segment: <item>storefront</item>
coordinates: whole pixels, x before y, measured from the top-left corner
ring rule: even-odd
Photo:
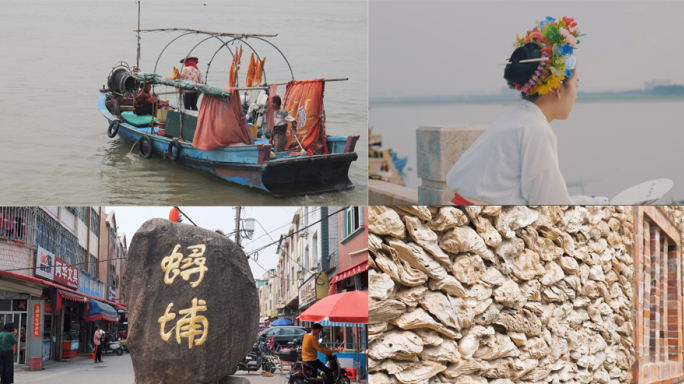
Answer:
[[[91,277],[77,267],[71,265],[62,259],[39,247],[36,256],[36,274],[47,287],[43,297],[46,304],[42,310],[44,327],[41,333],[41,355],[43,359],[59,360],[73,358],[79,353],[89,353],[92,347],[92,336],[97,325],[107,332],[114,331],[110,324],[119,323],[119,315],[114,307],[117,304],[105,301],[105,285],[100,281]]]
[[[19,341],[14,357],[14,364],[28,365],[32,358],[40,358],[42,354],[43,325],[44,300],[42,299],[44,286],[41,280],[28,276],[0,270],[0,328],[10,322],[14,323]]]
[[[357,370],[358,379],[367,376],[367,371],[366,354],[361,351],[367,350],[367,324],[332,322],[326,318],[319,322],[323,326],[324,342],[321,344],[326,348],[334,350],[339,360],[341,367],[346,368],[352,368]]]

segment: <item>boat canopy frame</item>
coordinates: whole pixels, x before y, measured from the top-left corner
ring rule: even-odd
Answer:
[[[291,74],[291,79],[294,80],[294,74],[288,59],[280,49],[275,45],[261,36],[272,37],[278,35],[261,35],[221,33],[186,29],[153,29],[149,30],[137,30],[137,32],[175,31],[188,31],[171,40],[161,51],[155,63],[154,72],[155,74],[160,59],[167,48],[172,44],[181,38],[190,35],[199,35],[197,34],[210,35],[202,40],[193,47],[186,56],[186,60],[198,46],[207,41],[213,39],[218,39],[222,44],[215,52],[207,65],[207,69],[205,73],[205,83],[208,82],[208,76],[210,67],[218,52],[225,47],[234,59],[235,55],[228,45],[228,44],[237,40],[248,46],[260,61],[262,60],[257,52],[245,39],[250,37],[264,42],[275,48],[285,61]],[[225,41],[219,37],[226,36],[233,37],[229,40]],[[263,69],[264,78],[266,85],[266,71]]]

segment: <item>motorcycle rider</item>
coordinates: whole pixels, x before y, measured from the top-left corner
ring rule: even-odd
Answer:
[[[334,384],[333,372],[322,362],[318,360],[317,351],[326,355],[331,355],[333,351],[324,348],[319,344],[318,339],[323,327],[320,323],[315,323],[312,328],[311,332],[306,334],[303,339],[302,350],[302,360],[309,365],[318,369],[325,373],[326,377],[326,384]]]

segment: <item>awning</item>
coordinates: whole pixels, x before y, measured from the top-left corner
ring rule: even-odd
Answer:
[[[88,310],[88,306],[91,300],[83,296],[77,294],[69,293],[59,289],[57,290],[55,310],[57,314],[62,309],[63,303],[62,305],[63,300],[69,300],[77,302],[86,303],[86,310]]]
[[[336,274],[330,282],[331,285],[339,281],[365,271],[368,269],[368,260],[365,260],[354,266]]]
[[[16,273],[0,270],[0,289],[3,290],[12,292],[28,294],[37,297],[41,297],[43,289],[43,281],[40,279]]]
[[[97,300],[101,302],[104,302],[112,306],[116,306],[126,308],[126,304],[121,304],[106,300],[80,292],[76,291],[64,286],[51,282],[52,281],[43,280],[43,284],[54,287],[61,291],[70,293],[87,298],[92,302],[93,300]]]
[[[365,324],[354,323],[340,322],[331,322],[327,317],[322,320],[319,323],[324,326],[348,327],[356,327],[365,326]]]
[[[87,322],[93,321],[100,320],[111,322],[117,322],[118,318],[116,310],[111,306],[102,302],[95,300],[91,300],[90,306],[84,319]]]

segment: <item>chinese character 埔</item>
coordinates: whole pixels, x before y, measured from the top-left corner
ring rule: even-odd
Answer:
[[[178,315],[185,315],[177,321],[176,325],[167,332],[165,332],[165,327],[166,323],[176,318],[176,314],[169,311],[173,306],[173,302],[168,305],[164,314],[157,320],[161,324],[160,333],[161,337],[164,341],[168,341],[175,329],[176,340],[179,345],[181,342],[181,338],[188,338],[188,349],[192,349],[193,345],[199,345],[203,344],[207,337],[208,327],[208,321],[206,317],[197,315],[198,312],[207,310],[206,304],[205,300],[199,300],[195,297],[192,301],[192,307],[187,309],[180,310]]]

